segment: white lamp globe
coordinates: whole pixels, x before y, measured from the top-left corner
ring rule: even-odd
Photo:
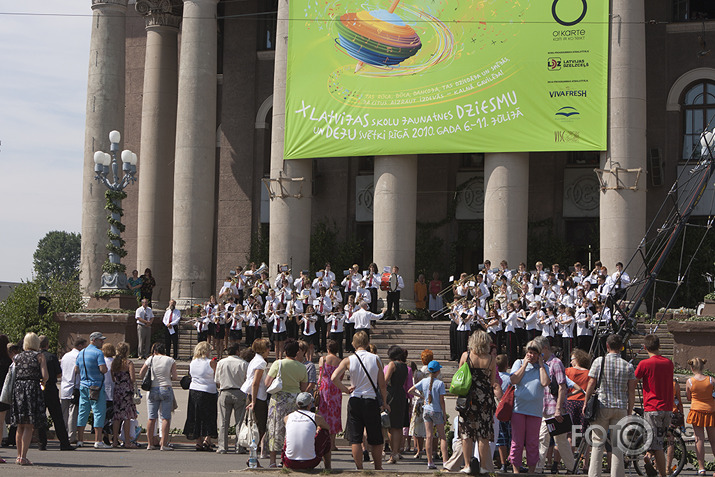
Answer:
[[[111,143],[119,143],[121,139],[121,135],[119,131],[115,130],[114,130],[109,133],[109,139]]]

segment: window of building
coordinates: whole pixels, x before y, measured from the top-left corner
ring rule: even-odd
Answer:
[[[484,153],[469,153],[467,154],[462,154],[460,158],[460,169],[465,170],[484,170]]]
[[[673,0],[673,21],[698,21],[710,19],[715,19],[715,2],[712,0]]]
[[[277,18],[278,0],[268,0],[270,1],[260,2],[264,7],[263,11],[259,11],[257,16],[258,20],[257,30],[258,34],[257,49],[260,51],[275,50],[275,46],[277,23]]]
[[[705,127],[712,128],[715,126],[715,82],[709,81],[699,81],[688,88],[684,93],[682,102],[684,118],[684,126],[683,153],[682,160],[689,160],[694,154],[700,155],[700,141],[701,135]]]
[[[358,174],[374,174],[374,169],[375,161],[374,156],[359,156],[358,159]]]
[[[567,160],[567,165],[574,166],[589,166],[598,167],[600,163],[600,151],[573,151],[568,153]]]

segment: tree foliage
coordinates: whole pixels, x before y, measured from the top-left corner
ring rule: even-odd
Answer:
[[[20,342],[26,333],[31,332],[48,335],[50,342],[50,349],[57,349],[59,325],[53,317],[56,312],[78,312],[83,304],[78,280],[74,279],[62,280],[52,276],[44,282],[38,280],[25,282],[17,286],[6,300],[0,303],[0,329],[13,342]],[[41,296],[47,305],[47,312],[40,316],[40,300]]]
[[[80,261],[81,239],[80,234],[61,231],[50,231],[39,242],[36,250],[33,255],[33,264],[36,276],[42,282],[47,281],[52,277],[59,280],[74,280],[78,279]]]

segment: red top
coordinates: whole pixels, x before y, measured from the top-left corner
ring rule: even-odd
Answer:
[[[442,289],[442,282],[439,280],[431,280],[429,284],[429,293],[433,295],[437,295]]]
[[[672,411],[673,405],[673,380],[674,366],[671,360],[659,355],[655,355],[640,362],[637,367],[635,373],[636,378],[643,380],[644,411],[648,412],[659,411]]]
[[[580,386],[584,391],[584,393],[580,393],[568,396],[567,400],[578,401],[585,401],[585,392],[588,384],[589,378],[588,374],[590,370],[586,369],[578,369],[571,367],[565,369],[566,376]]]

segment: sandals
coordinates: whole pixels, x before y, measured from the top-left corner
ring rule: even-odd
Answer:
[[[699,476],[703,476],[707,474],[707,471],[705,469],[701,469],[697,471],[697,475]]]
[[[32,462],[25,458],[18,457],[15,462],[19,465],[24,466],[32,466],[34,465]]]

